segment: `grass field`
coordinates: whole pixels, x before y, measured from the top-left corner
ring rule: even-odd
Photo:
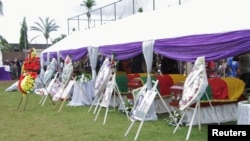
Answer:
[[[105,113],[105,109],[101,110],[97,120],[94,122],[95,116],[92,112],[88,112],[90,106],[84,106],[74,107],[65,105],[59,113],[58,110],[59,106],[54,106],[50,100],[47,100],[44,106],[38,105],[41,97],[35,94],[30,94],[27,100],[26,108],[23,112],[24,103],[21,104],[19,110],[17,109],[22,96],[20,92],[5,92],[5,89],[15,82],[13,81],[0,81],[0,140],[3,141],[130,141],[134,140],[140,122],[136,122],[127,136],[123,136],[131,123],[124,114],[120,113],[117,109],[110,108],[105,125],[103,123]],[[137,139],[139,141],[181,141],[186,140],[186,137],[189,127],[183,126],[173,135],[173,131],[175,127],[167,125],[168,114],[158,114],[158,121],[145,121],[142,127],[139,135]],[[200,131],[197,126],[193,126],[189,141],[207,141],[207,125],[202,125]]]

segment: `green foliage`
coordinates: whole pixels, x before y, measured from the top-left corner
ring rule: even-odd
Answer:
[[[172,117],[173,115],[172,119],[170,114],[169,116],[168,125],[171,126],[175,126],[180,122],[180,127],[181,126],[184,124],[181,122],[180,121],[182,115],[183,115],[183,111],[177,110],[176,110],[172,112]]]
[[[76,81],[80,82],[83,83],[81,82],[86,82],[92,79],[91,76],[91,74],[84,72],[82,72],[81,75],[76,75]]]
[[[3,52],[11,52],[9,51],[13,50],[13,46],[10,45],[7,40],[0,35],[0,50]]]
[[[3,5],[1,0],[0,1],[0,15],[3,15]]]
[[[96,5],[96,4],[95,0],[83,0],[85,1],[81,1],[83,2],[79,5],[82,6],[86,7],[88,11],[92,9],[92,7]]]
[[[27,33],[28,29],[27,28],[26,17],[24,17],[21,27],[20,32],[19,46],[19,50],[22,51],[25,49],[26,50],[30,49],[29,48],[28,36]]]
[[[248,88],[246,88],[243,94],[244,95],[246,99],[248,104],[250,104],[250,89]]]
[[[142,13],[143,12],[143,8],[140,7],[138,10],[138,12]]]
[[[64,34],[61,34],[61,36],[56,38],[57,39],[52,40],[52,44],[54,44],[58,42],[68,36]]]

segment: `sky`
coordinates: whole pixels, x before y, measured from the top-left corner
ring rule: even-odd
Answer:
[[[24,17],[26,17],[27,27],[33,26],[35,21],[39,21],[38,16],[45,20],[45,17],[50,17],[50,19],[54,19],[55,21],[60,27],[56,33],[54,31],[51,36],[55,38],[60,36],[62,34],[67,34],[67,18],[86,12],[86,8],[80,6],[80,3],[82,3],[82,0],[2,0],[4,16],[0,16],[0,34],[10,43],[18,43],[20,35],[20,28]],[[35,36],[40,34],[34,31],[29,31],[28,35],[29,39],[33,38]],[[41,42],[45,43],[45,39],[43,41],[42,37],[32,41],[34,43]],[[105,0],[108,1],[113,1],[111,0]]]
[[[50,32],[51,39],[54,39],[58,37],[63,34],[68,35],[68,24],[67,19],[74,16],[87,12],[86,8],[80,6],[83,0],[2,0],[3,6],[3,10],[4,16],[0,16],[0,34],[10,43],[19,43],[20,33],[21,24],[25,16],[28,28],[31,26],[35,25],[34,22],[39,22],[38,16],[44,19],[48,17],[55,20],[56,24],[61,27],[55,32]],[[46,43],[45,39],[41,36],[31,42],[30,42],[32,38],[40,34],[35,31],[28,31],[28,41],[33,44],[38,43]],[[110,3],[114,2],[119,0],[95,0],[97,5],[93,8],[97,8]],[[152,0],[135,0],[136,5],[143,5],[150,2],[151,6]],[[156,0],[157,5],[165,5],[159,2],[164,2],[168,1],[170,3],[175,2],[176,4],[179,0]],[[123,0],[125,5],[127,6],[123,6],[124,10],[122,11],[126,12],[126,8],[132,7],[125,2],[131,0]]]

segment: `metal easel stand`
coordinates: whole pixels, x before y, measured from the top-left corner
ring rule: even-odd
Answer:
[[[77,86],[81,93],[82,93],[83,97],[87,99],[89,101],[91,101],[90,97],[89,99],[88,97],[82,86],[78,83],[76,81],[75,86]]]
[[[195,105],[194,111],[190,122],[188,132],[186,138],[186,140],[190,140],[189,139],[191,132],[193,124],[193,122],[197,112],[197,110],[199,114],[198,115],[198,120],[199,132],[201,128],[200,107],[200,100],[198,100]],[[180,120],[174,130],[173,132],[174,134],[179,127],[182,122],[183,118],[184,118],[185,114],[189,107],[185,108],[182,116]],[[215,112],[211,102],[207,94],[207,92],[205,92],[205,94],[209,102],[210,106],[210,108],[211,108],[213,112]],[[218,124],[220,124],[217,116],[216,115],[217,121],[215,118],[215,122],[216,120]],[[214,119],[214,116],[213,117]]]
[[[104,89],[97,95],[96,95],[88,111],[89,113],[95,104],[96,105],[94,110],[93,113],[94,114],[95,114],[98,107],[98,105],[100,102],[102,98],[103,94],[105,91],[105,89]]]
[[[99,104],[102,98],[102,93],[104,92],[101,92],[101,94],[97,95],[91,105],[88,111],[89,112],[90,112],[92,108],[96,103],[96,106],[93,112],[93,114],[95,114],[98,106],[98,102]]]
[[[134,112],[135,112],[133,116],[134,116],[134,118],[130,118],[131,122],[131,123],[124,136],[127,136],[132,127],[137,120],[140,121],[141,121],[139,126],[135,137],[134,140],[137,140],[138,137],[143,124],[145,120],[145,118],[149,110],[152,105],[153,101],[154,100],[157,93],[159,94],[156,89],[156,88],[158,84],[158,79],[155,83],[154,81],[154,85],[152,89],[147,91],[144,95],[147,97],[145,98],[144,96],[144,98],[137,107],[133,107],[132,111],[135,110]],[[140,108],[137,108],[138,107]]]
[[[22,103],[23,105],[24,103],[23,111],[25,111],[28,99],[29,95],[30,94],[24,94],[26,95],[22,95],[21,99],[18,106],[17,110],[19,110],[19,109]]]
[[[74,85],[75,81],[76,78],[72,79],[74,80],[69,80],[69,82],[65,85],[63,85],[62,90],[58,99],[55,106],[56,109],[56,104],[57,106],[60,102],[61,104],[59,107],[58,111],[59,113],[62,109],[62,106],[63,108],[65,102],[69,99],[70,91]]]
[[[125,108],[125,104],[124,103],[120,92],[116,82],[115,80],[116,74],[113,74],[111,81],[109,81],[107,86],[110,86],[110,89],[107,89],[106,87],[105,93],[101,95],[96,106],[96,110],[99,107],[97,114],[94,120],[95,121],[96,121],[102,108],[102,107],[106,107],[105,118],[104,116],[103,126],[106,122],[107,116],[109,110],[109,106],[112,94],[114,94],[114,103],[115,101],[115,95],[117,94],[120,99],[122,104],[123,104],[123,108]],[[102,98],[106,98],[102,96],[105,94],[108,95],[108,99],[105,100],[108,101],[106,104],[104,104],[101,102],[100,101],[104,99]],[[129,119],[129,116],[127,112],[126,113],[126,114]]]
[[[49,97],[53,105],[55,105],[54,100],[53,102],[52,98],[50,94],[50,90],[47,90],[49,89],[47,88],[52,89],[53,86],[52,86],[57,79],[58,73],[59,72],[57,72],[54,77],[50,82],[48,86],[45,84],[44,85],[43,79],[42,81],[39,75],[40,82],[41,81],[44,88],[46,92],[46,94],[42,95],[41,99],[39,103],[39,105],[40,103],[43,107],[47,98],[48,97]]]

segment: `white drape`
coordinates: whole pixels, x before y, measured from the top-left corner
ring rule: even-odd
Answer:
[[[76,82],[74,85],[73,94],[71,100],[68,105],[71,106],[80,106],[91,105],[93,101],[92,101],[94,96],[93,95],[93,83],[91,79],[90,81],[84,82]]]
[[[238,102],[237,115],[237,124],[240,125],[250,125],[250,117],[249,119],[250,113],[250,105],[247,100],[243,101]]]
[[[48,65],[50,61],[49,62],[50,58],[50,53],[51,52],[47,53],[47,60],[45,64],[47,66]]]
[[[96,75],[97,74],[96,71],[97,60],[98,54],[98,47],[94,47],[90,46],[88,47],[88,51],[90,62],[92,73],[92,79],[95,83]]]
[[[150,74],[152,69],[153,55],[153,50],[154,42],[156,41],[152,40],[147,40],[149,41],[144,41],[142,45],[143,53],[145,59],[147,70],[147,88],[149,91],[152,87],[151,78]]]
[[[144,41],[142,45],[143,53],[145,59],[147,70],[147,90],[151,90],[152,86],[151,77],[150,75],[152,67],[153,57],[153,50],[154,42],[156,41],[152,40],[146,40],[148,41]],[[145,118],[145,120],[156,120],[158,119],[156,113],[155,109],[154,104],[152,104]]]
[[[4,66],[3,65],[3,61],[2,52],[0,49],[0,67]]]

